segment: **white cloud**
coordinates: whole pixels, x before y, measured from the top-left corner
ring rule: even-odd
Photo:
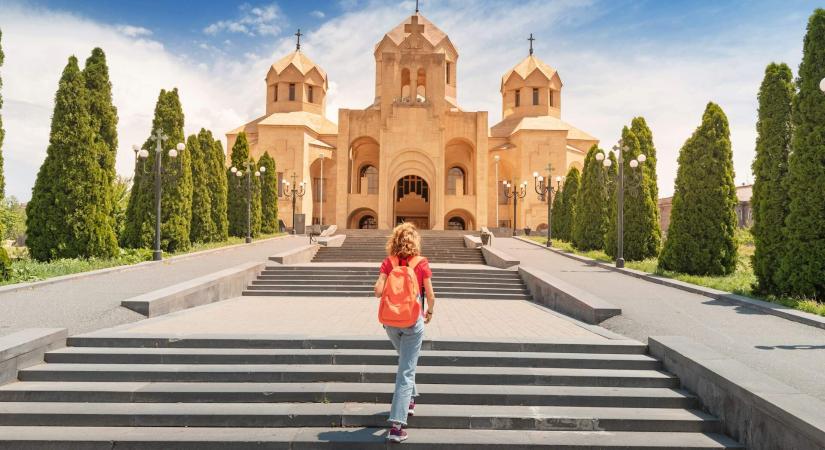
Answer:
[[[146,28],[137,26],[129,25],[117,25],[115,28],[120,32],[126,36],[134,38],[141,37],[150,36],[152,35],[152,31]]]
[[[278,23],[282,22],[281,12],[276,4],[272,4],[264,6],[253,6],[246,4],[240,6],[240,14],[238,18],[234,20],[224,20],[213,23],[204,28],[204,33],[211,35],[216,35],[221,32],[238,33],[244,34],[250,36],[273,36],[279,34],[281,29]]]
[[[325,17],[325,13],[323,11],[317,10],[313,10],[315,11],[310,12],[310,15],[315,18],[319,19],[323,19]]]

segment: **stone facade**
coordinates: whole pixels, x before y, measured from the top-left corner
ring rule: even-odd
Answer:
[[[744,184],[736,188],[736,193],[738,202],[734,209],[737,216],[737,225],[741,228],[750,228],[753,224],[753,218],[751,204],[752,188],[752,184]],[[672,208],[672,203],[673,197],[667,197],[658,199],[658,205],[660,216],[660,229],[666,233],[670,223],[670,216]]]
[[[375,91],[373,104],[364,109],[340,109],[336,125],[325,116],[325,98],[328,85],[327,74],[298,49],[272,65],[266,78],[266,115],[227,133],[229,150],[241,130],[247,133],[254,159],[266,151],[275,158],[280,178],[307,182],[305,195],[295,209],[307,216],[307,223],[335,224],[346,228],[390,228],[399,221],[410,221],[425,229],[478,229],[483,226],[511,226],[513,210],[495,180],[529,181],[527,196],[518,202],[517,226],[546,227],[546,206],[534,192],[532,175],[536,170],[547,177],[546,166],[552,164],[552,177],[563,176],[572,165],[581,168],[586,151],[599,140],[561,120],[562,81],[556,71],[531,54],[501,77],[502,121],[490,128],[487,111],[465,111],[457,103],[458,52],[447,35],[420,14],[415,14],[387,33],[375,47]],[[278,204],[281,216],[291,226],[291,201],[284,199]]]

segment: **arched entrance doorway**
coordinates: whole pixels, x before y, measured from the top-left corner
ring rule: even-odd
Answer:
[[[394,223],[410,222],[420,229],[430,229],[430,224],[429,216],[430,208],[430,192],[428,184],[423,178],[415,175],[408,175],[398,179],[394,188]]]

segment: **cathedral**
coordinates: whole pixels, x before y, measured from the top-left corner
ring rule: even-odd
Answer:
[[[326,72],[300,50],[300,40],[296,50],[271,66],[266,76],[266,114],[227,133],[229,150],[241,131],[247,134],[251,156],[256,159],[267,151],[276,161],[280,188],[304,182],[305,195],[297,200],[295,213],[303,214],[307,224],[336,225],[341,228],[390,228],[403,221],[413,222],[421,229],[457,229],[476,230],[482,227],[527,227],[540,230],[547,226],[547,204],[535,193],[533,173],[538,172],[554,181],[573,167],[581,169],[587,150],[599,140],[561,120],[562,84],[558,72],[533,55],[532,40],[529,55],[502,76],[500,85],[502,120],[490,128],[486,111],[466,111],[458,104],[459,53],[447,35],[418,12],[385,34],[375,47],[375,90],[373,103],[365,109],[339,109],[336,123],[326,117],[325,109],[328,80]],[[502,180],[516,187],[527,180],[526,196],[518,200],[515,212]],[[279,202],[279,216],[292,227],[292,202],[287,193]]]

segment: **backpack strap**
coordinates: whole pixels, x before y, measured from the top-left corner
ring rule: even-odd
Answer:
[[[408,261],[408,265],[411,269],[415,269],[416,266],[424,259],[423,257],[419,255],[414,257],[409,260]]]
[[[399,266],[399,258],[395,255],[390,255],[389,258],[391,265],[391,266],[393,269]]]

